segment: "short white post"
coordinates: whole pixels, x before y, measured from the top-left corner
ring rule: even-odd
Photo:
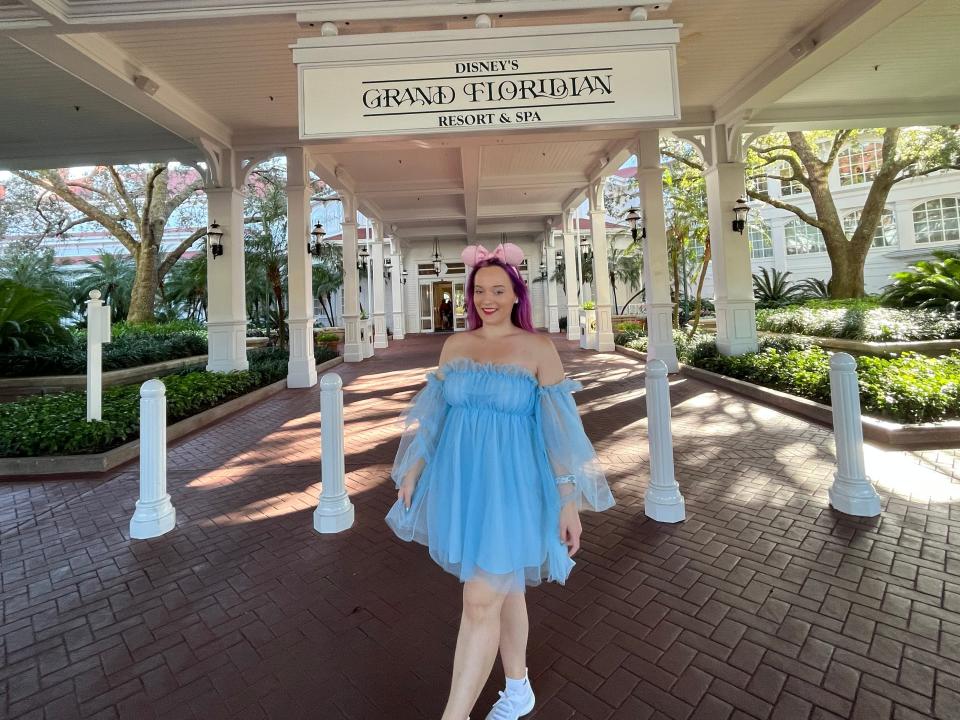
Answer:
[[[88,422],[102,420],[102,343],[110,342],[111,331],[110,320],[111,307],[102,303],[100,290],[91,290],[89,294],[90,299],[86,301],[87,309],[87,361],[86,384],[87,411],[86,418]]]
[[[854,516],[873,517],[881,513],[881,500],[865,471],[859,388],[855,359],[847,353],[834,353],[830,361],[830,382],[832,410],[838,469],[834,476],[834,482],[828,493],[830,503],[836,510]]]
[[[342,383],[340,376],[335,373],[327,373],[321,379],[321,474],[322,486],[318,504],[314,514],[314,529],[320,533],[336,533],[351,528],[354,522],[354,508],[345,489],[344,432]]]
[[[150,379],[140,387],[140,498],[137,502],[134,514],[130,522],[130,538],[143,539],[160,536],[174,528],[176,520],[176,513],[167,490],[166,453],[166,409],[165,386],[159,379]]]
[[[646,367],[646,401],[648,424],[648,438],[650,458],[650,482],[645,497],[645,515],[656,521],[674,523],[685,520],[685,504],[675,477],[671,424],[671,409],[667,365],[661,360],[651,360]]]

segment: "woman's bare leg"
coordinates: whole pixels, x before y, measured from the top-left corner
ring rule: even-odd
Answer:
[[[464,584],[463,599],[463,610],[455,654],[450,695],[441,720],[466,720],[488,677],[495,661],[500,635],[500,617],[505,595],[497,592],[488,584],[483,581],[469,581]]]
[[[524,678],[526,670],[526,652],[529,630],[529,622],[524,593],[510,593],[505,598],[500,615],[500,639],[499,644],[500,654],[505,676],[509,678],[520,679]]]

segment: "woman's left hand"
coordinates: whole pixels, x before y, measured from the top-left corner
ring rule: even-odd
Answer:
[[[568,547],[568,556],[573,557],[580,548],[580,539],[582,532],[582,527],[578,511],[574,502],[568,502],[561,510],[559,526],[560,536],[561,541]]]

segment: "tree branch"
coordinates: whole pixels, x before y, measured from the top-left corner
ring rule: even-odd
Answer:
[[[839,130],[835,135],[828,157],[825,163],[827,167],[832,167],[844,145],[852,133],[852,130]]]
[[[173,212],[189,198],[193,194],[204,187],[203,179],[201,178],[186,186],[179,192],[173,196],[168,200],[164,209],[164,218],[169,219]]]
[[[948,170],[960,170],[960,164],[944,164],[921,171],[908,171],[897,176],[893,181],[894,184],[904,180],[922,177],[929,175],[933,173]]]
[[[158,278],[163,278],[184,253],[188,249],[198,240],[207,234],[207,228],[203,227],[198,229],[182,241],[174,250],[167,254],[159,265],[157,270]]]
[[[769,197],[770,194],[747,189],[748,196],[761,201],[779,209],[786,210],[793,213],[802,220],[808,224],[822,230],[825,229],[825,224],[815,217],[809,214],[797,206]]]
[[[662,155],[671,158],[695,170],[702,172],[704,169],[703,165],[686,157],[673,152],[668,149],[664,148],[661,151]]]
[[[120,177],[113,165],[108,165],[107,169],[115,187],[126,209],[126,213],[129,220],[135,224],[139,222],[139,214],[134,203]]]

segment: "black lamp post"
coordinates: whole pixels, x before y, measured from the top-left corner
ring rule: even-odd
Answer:
[[[367,266],[367,260],[369,257],[369,253],[365,245],[360,248],[358,255],[357,265],[358,271],[362,272],[366,272]]]
[[[638,209],[632,206],[628,211],[625,219],[626,219],[630,227],[632,239],[635,241],[639,238],[647,238],[646,228],[642,221],[642,217]]]

